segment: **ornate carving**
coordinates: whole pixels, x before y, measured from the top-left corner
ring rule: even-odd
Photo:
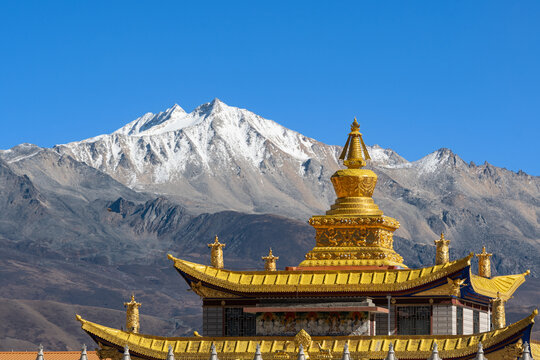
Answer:
[[[202,298],[238,298],[238,296],[225,292],[213,289],[203,286],[201,281],[197,281],[199,282],[192,282],[191,285],[191,289],[198,295]]]
[[[312,340],[310,335],[303,329],[296,334],[295,338],[295,342],[298,347],[301,344],[306,351],[308,350],[311,345]]]
[[[505,306],[506,300],[504,300],[500,297],[500,293],[497,293],[497,298],[491,300],[492,304],[492,324],[494,329],[500,329],[506,327],[505,312]]]
[[[211,265],[216,268],[220,269],[224,267],[223,253],[223,249],[226,245],[222,243],[219,242],[218,237],[216,234],[215,238],[214,243],[208,245],[211,249]]]
[[[126,327],[127,331],[134,333],[138,333],[140,328],[139,315],[139,308],[142,304],[135,301],[134,294],[131,294],[131,301],[123,304],[127,308],[126,313]]]
[[[450,240],[446,240],[443,233],[441,233],[440,239],[434,241],[436,246],[436,257],[435,261],[436,265],[441,265],[449,262],[449,248],[448,246],[450,242]]]
[[[524,351],[522,339],[519,339],[518,342],[509,345],[504,348],[503,355],[503,360],[515,360],[521,357]]]
[[[479,276],[490,278],[491,276],[491,265],[490,258],[492,254],[486,252],[485,245],[482,249],[482,253],[474,255],[479,258]]]
[[[113,360],[121,360],[122,358],[122,354],[115,348],[107,346],[104,346],[102,343],[98,342],[99,349],[97,349],[97,354],[100,360],[110,359]]]
[[[274,256],[272,252],[272,250],[270,247],[269,253],[267,256],[263,256],[262,259],[263,260],[265,261],[265,270],[268,271],[276,271],[276,261],[280,258],[275,256]]]
[[[460,297],[460,289],[463,285],[464,287],[465,279],[456,279],[454,280],[450,278],[447,278],[447,282],[449,286],[449,295],[457,297]]]

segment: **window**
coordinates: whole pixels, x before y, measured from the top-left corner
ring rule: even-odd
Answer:
[[[476,334],[480,332],[480,315],[478,310],[473,310],[473,333]]]
[[[225,336],[252,336],[256,334],[256,327],[255,314],[243,313],[243,308],[225,308]]]
[[[461,307],[457,307],[456,317],[457,331],[457,335],[462,335],[463,333],[463,308]]]
[[[397,330],[399,335],[429,335],[431,326],[430,327],[431,310],[431,306],[396,306],[397,324]]]

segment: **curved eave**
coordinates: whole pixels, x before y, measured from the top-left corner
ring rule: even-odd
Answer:
[[[232,271],[194,263],[168,255],[169,259],[173,260],[175,267],[189,283],[199,281],[212,288],[236,294],[266,294],[301,293],[305,294],[318,293],[390,293],[410,290],[448,277],[469,267],[472,255],[446,264],[418,269],[364,270],[316,270],[294,271]]]
[[[519,286],[525,282],[525,277],[530,274],[530,270],[524,273],[513,275],[499,276],[492,278],[486,278],[472,274],[470,276],[471,285],[474,291],[479,294],[485,296],[492,298],[495,298],[499,295],[504,300],[510,299],[515,291],[519,288]]]
[[[340,336],[312,337],[312,345],[304,350],[318,352],[317,343],[321,343],[326,348],[332,349],[333,353],[342,353],[345,342],[349,344],[349,349],[354,358],[364,356],[368,353],[371,359],[383,359],[390,343],[394,344],[397,357],[401,359],[425,359],[429,357],[434,341],[438,344],[440,356],[444,359],[448,358],[457,359],[469,359],[475,355],[478,347],[478,342],[482,342],[486,354],[501,349],[505,346],[521,339],[528,342],[531,328],[538,312],[536,309],[531,315],[522,320],[501,329],[483,333],[470,335],[439,335],[367,336]],[[211,343],[215,344],[217,352],[240,359],[252,359],[257,345],[261,344],[261,352],[269,356],[274,355],[276,351],[285,348],[285,352],[294,357],[298,350],[294,341],[294,337],[274,337],[270,336],[252,337],[174,337],[170,338],[131,333],[97,324],[83,319],[78,314],[76,319],[82,323],[82,329],[86,332],[96,341],[108,346],[112,346],[120,351],[127,345],[132,353],[146,359],[166,359],[169,345],[173,348],[174,353],[184,359],[199,358],[209,354]]]

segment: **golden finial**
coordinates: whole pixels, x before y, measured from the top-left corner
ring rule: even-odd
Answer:
[[[355,117],[353,122],[351,126],[351,132],[350,132],[347,140],[339,159],[343,161],[344,165],[351,169],[356,169],[361,168],[366,165],[366,161],[371,159],[366,146],[362,139],[362,135],[359,131],[360,127]]]
[[[127,308],[126,313],[126,330],[134,333],[138,333],[140,328],[139,315],[139,308],[142,304],[135,301],[134,295],[132,292],[131,297],[131,301],[123,304]]]
[[[271,247],[267,256],[263,256],[262,258],[265,262],[265,270],[268,271],[276,271],[276,261],[280,258],[278,257],[273,255],[272,251]]]
[[[435,261],[436,265],[441,265],[449,262],[449,246],[450,240],[445,239],[444,234],[445,233],[441,233],[440,238],[439,240],[435,240],[434,242],[436,246],[436,257]]]
[[[491,265],[490,258],[492,254],[486,252],[485,246],[483,246],[482,251],[482,253],[474,255],[479,259],[478,275],[483,277],[490,278],[491,276]]]
[[[223,251],[222,248],[225,247],[225,244],[219,242],[218,236],[216,234],[215,238],[214,243],[208,244],[208,247],[212,248],[211,249],[211,266],[215,267],[220,269],[224,267],[223,255]]]
[[[491,300],[493,305],[492,312],[492,323],[494,329],[500,329],[506,327],[505,312],[505,304],[506,300],[502,299],[500,296],[500,292],[497,292],[497,297]]]

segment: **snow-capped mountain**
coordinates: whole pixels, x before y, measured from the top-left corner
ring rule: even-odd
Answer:
[[[158,114],[148,113],[111,134],[54,147],[58,152],[69,155],[107,173],[131,188],[171,195],[206,210],[227,209],[261,212],[307,213],[324,208],[333,197],[333,191],[328,181],[329,176],[338,166],[336,160],[336,147],[323,144],[246,110],[228,106],[215,98],[212,102],[202,105],[187,114],[178,104]]]

